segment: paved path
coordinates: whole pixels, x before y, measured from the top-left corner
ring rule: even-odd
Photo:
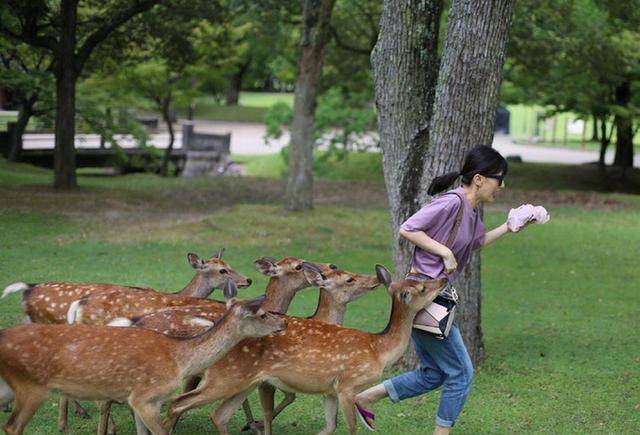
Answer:
[[[195,121],[196,125],[195,130],[200,132],[219,133],[231,133],[231,153],[238,155],[256,155],[277,153],[289,140],[289,134],[285,133],[280,139],[270,141],[266,145],[264,141],[265,128],[263,124],[214,121]],[[580,164],[598,161],[599,151],[578,150],[563,148],[553,148],[534,145],[525,145],[515,144],[508,135],[495,135],[493,146],[505,156],[518,155],[526,162],[547,162],[573,164]],[[25,149],[36,148],[53,148],[54,139],[52,134],[25,134],[24,139]],[[76,135],[76,147],[97,148],[99,144],[99,137],[95,135]],[[160,148],[164,148],[168,142],[168,133],[152,134],[151,143]],[[177,133],[174,148],[180,148],[182,135],[180,126],[176,126]],[[611,146],[606,158],[606,163],[612,163],[614,154],[614,146]],[[640,167],[640,155],[635,155],[634,167]],[[132,147],[136,145],[131,141],[123,141],[124,147]]]

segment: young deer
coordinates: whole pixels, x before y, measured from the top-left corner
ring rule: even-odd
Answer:
[[[171,337],[151,331],[137,328],[92,327],[81,325],[21,325],[0,331],[0,378],[9,388],[0,403],[15,395],[14,410],[3,427],[9,435],[20,434],[50,390],[55,389],[68,396],[84,399],[127,401],[134,411],[138,420],[156,435],[170,433],[161,425],[160,406],[180,385],[183,378],[199,373],[216,361],[238,342],[247,337],[261,337],[283,330],[286,326],[286,319],[263,311],[259,306],[235,301],[236,286],[230,281],[225,287],[225,294],[229,299],[227,312],[217,324],[202,334],[188,339]]]
[[[314,315],[308,318],[315,320],[337,325],[342,325],[347,304],[357,299],[376,288],[380,283],[377,275],[364,275],[351,273],[338,269],[323,273],[318,270],[310,269],[305,271],[308,281],[319,288],[319,301]],[[263,413],[263,420],[268,434],[271,430],[271,421],[295,400],[295,393],[284,390],[284,397],[274,410],[275,387],[267,382],[259,385],[259,392]],[[255,427],[261,427],[256,422]]]
[[[199,301],[197,305],[189,304],[188,300],[170,299],[157,295],[142,297],[136,295],[134,290],[126,294],[119,293],[119,299],[110,298],[108,294],[90,296],[72,304],[68,317],[70,323],[82,323],[92,325],[108,325],[116,319],[136,319],[135,326],[141,327],[176,336],[188,336],[201,332],[205,326],[202,320],[194,320],[193,315],[215,322],[224,312],[224,305],[211,301]],[[335,265],[314,263],[293,257],[286,257],[279,261],[269,257],[263,257],[255,262],[256,268],[262,273],[271,277],[267,286],[261,308],[266,311],[275,312],[286,312],[295,294],[300,290],[312,286],[304,272],[310,269],[327,272],[337,269]],[[197,375],[187,381],[187,391],[196,387],[200,379]],[[101,425],[102,428],[104,417],[109,415],[109,404],[101,404]],[[248,402],[243,406],[249,422],[254,422]],[[110,422],[110,427],[114,428],[114,423]]]
[[[434,299],[444,284],[444,280],[421,282],[405,279],[392,284],[389,272],[382,266],[376,266],[377,275],[387,288],[392,300],[392,308],[389,323],[383,332],[374,334],[308,319],[287,317],[288,327],[283,336],[244,340],[214,365],[207,369],[203,382],[198,389],[181,395],[170,403],[165,428],[171,428],[183,412],[216,400],[225,399],[212,416],[212,420],[222,434],[227,434],[227,423],[233,413],[252,390],[261,382],[267,381],[280,388],[301,393],[325,395],[325,414],[326,426],[322,433],[334,433],[336,426],[338,403],[342,406],[349,433],[355,433],[354,397],[357,392],[380,377],[384,368],[396,361],[403,353],[409,341],[413,318],[418,311]]]
[[[10,285],[4,289],[2,297],[15,292],[22,292],[24,310],[29,322],[50,324],[55,323],[65,323],[67,319],[67,313],[72,302],[89,295],[107,292],[125,292],[134,288],[140,295],[146,291],[152,292],[154,290],[108,284],[57,282],[52,282],[36,284],[27,284],[19,282]],[[237,272],[221,259],[222,251],[207,260],[202,260],[195,254],[187,254],[189,264],[197,271],[191,281],[180,291],[173,294],[188,297],[207,298],[215,288],[221,288],[227,279],[233,279],[239,287],[248,287],[252,280]]]

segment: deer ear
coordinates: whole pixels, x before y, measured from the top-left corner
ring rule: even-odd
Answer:
[[[261,295],[261,296],[248,300],[244,303],[243,302],[243,307],[247,310],[253,314],[255,314],[260,308],[262,304],[266,298],[266,295]]]
[[[203,269],[204,267],[204,261],[199,258],[196,254],[192,253],[188,253],[187,256],[188,261],[192,268],[197,269]]]
[[[320,268],[315,264],[307,261],[303,261],[301,265],[304,274],[307,279],[310,283],[315,280],[318,275],[320,276],[322,280],[326,280],[326,277]],[[311,276],[311,280],[309,279]]]
[[[235,282],[231,279],[227,279],[227,280],[224,285],[223,290],[224,297],[226,301],[228,301],[236,297],[237,293],[237,287]]]
[[[270,257],[262,257],[254,262],[256,269],[261,273],[268,276],[275,276],[277,272],[276,269],[276,262],[277,262],[274,258]]]
[[[391,284],[392,280],[391,275],[384,265],[376,264],[375,269],[377,277],[380,283],[381,283],[387,288],[389,288]]]

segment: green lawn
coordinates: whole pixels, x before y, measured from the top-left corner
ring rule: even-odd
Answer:
[[[545,204],[553,217],[549,225],[528,227],[522,234],[510,235],[483,252],[483,322],[487,359],[476,371],[474,387],[455,432],[467,434],[492,433],[637,433],[640,421],[640,362],[637,312],[640,275],[635,247],[640,246],[638,183],[633,194],[591,193],[585,189],[596,185],[586,167],[524,164],[512,166],[503,197],[484,211],[488,228],[502,223],[507,209],[528,200]],[[372,273],[375,262],[390,265],[388,214],[383,184],[366,163],[353,160],[350,167],[327,172],[316,184],[316,209],[308,213],[285,213],[280,206],[284,184],[280,178],[228,178],[162,179],[147,174],[118,177],[80,177],[80,190],[55,193],[50,187],[50,171],[0,161],[0,288],[17,280],[29,282],[52,280],[111,282],[173,290],[181,288],[192,276],[185,257],[187,252],[209,255],[226,245],[226,261],[255,280],[245,296],[259,295],[267,280],[253,269],[253,260],[263,255],[278,257],[293,255],[317,261],[331,261],[348,270]],[[380,434],[423,434],[431,430],[437,406],[438,392],[393,405],[385,400],[376,406]],[[323,425],[321,398],[302,396],[274,422],[276,433],[305,434],[319,431]],[[345,324],[372,332],[383,329],[389,312],[388,295],[381,289],[349,306]],[[53,397],[41,407],[25,432],[31,434],[55,434],[56,410]],[[209,407],[186,414],[177,427],[176,434],[210,433]],[[22,315],[19,298],[14,295],[0,301],[1,326],[20,323]],[[318,295],[312,289],[298,293],[290,310],[294,315],[311,315]],[[70,419],[72,434],[94,434],[98,414],[91,403],[92,420]],[[115,416],[122,433],[134,433],[132,418],[124,406],[115,406]],[[238,433],[244,419],[239,412],[232,420],[231,432]],[[340,416],[339,433],[346,433]]]

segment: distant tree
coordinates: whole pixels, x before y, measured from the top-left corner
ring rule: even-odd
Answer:
[[[127,2],[119,0],[103,2],[86,1],[80,8],[80,0],[62,0],[53,2],[42,0],[23,1],[19,0],[5,0],[0,6],[0,33],[11,39],[51,53],[54,63],[52,68],[56,83],[56,116],[55,127],[54,188],[70,188],[76,186],[74,137],[75,133],[75,101],[76,83],[92,51],[116,30],[137,15],[146,12],[163,0],[139,0]]]
[[[600,164],[604,167],[604,158],[613,130],[607,128],[608,121],[613,120],[617,134],[617,142],[615,164],[624,167],[631,167],[633,160],[633,120],[640,116],[638,108],[640,100],[633,90],[640,77],[640,1],[619,2],[610,0],[583,0],[541,1],[523,0],[517,2],[506,70],[506,81],[510,90],[502,95],[510,102],[531,103],[554,107],[557,112],[573,111],[585,118],[592,117],[600,124],[599,139],[601,143]]]
[[[313,176],[312,172],[314,116],[319,83],[321,73],[325,47],[329,39],[329,26],[331,15],[335,0],[303,0],[303,8],[300,41],[300,50],[298,66],[298,77],[296,83],[290,145],[289,172],[286,190],[285,203],[285,208],[289,210],[307,210],[313,207]]]
[[[7,99],[7,108],[18,110],[18,118],[14,128],[13,135],[15,139],[11,144],[7,157],[11,161],[18,161],[22,151],[23,135],[31,118],[35,116],[43,116],[53,110],[53,79],[52,72],[53,62],[49,52],[39,49],[33,49],[25,44],[9,40],[0,34],[0,81],[3,85]]]

